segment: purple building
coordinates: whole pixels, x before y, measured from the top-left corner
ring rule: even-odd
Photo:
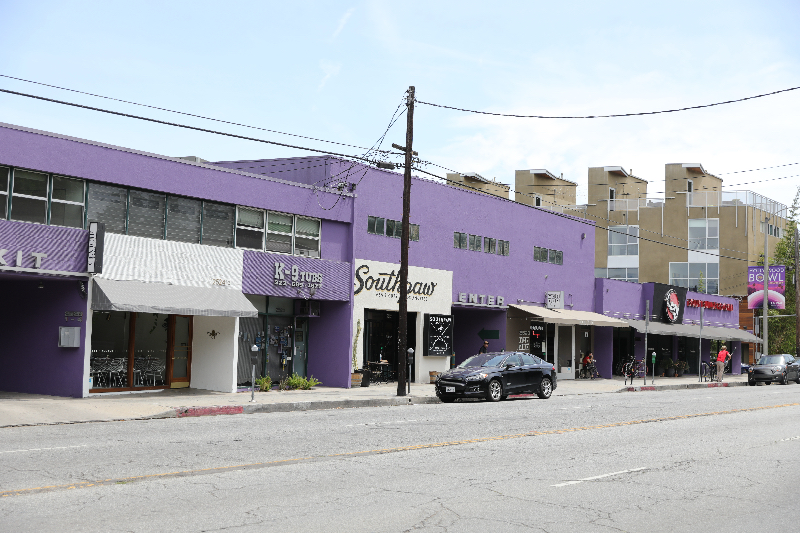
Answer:
[[[402,175],[330,157],[314,157],[210,163],[194,157],[168,157],[0,123],[0,289],[3,295],[0,390],[75,396],[104,392],[189,387],[231,392],[251,381],[252,370],[277,380],[292,373],[317,377],[325,386],[349,387],[352,370],[372,366],[385,378],[396,372]],[[409,344],[417,351],[411,379],[420,382],[477,352],[485,339],[491,350],[521,350],[537,354],[555,365],[560,379],[575,379],[582,356],[593,350],[605,378],[625,353],[644,354],[645,344],[638,332],[648,298],[655,307],[654,286],[594,279],[594,227],[591,222],[427,179],[413,178],[409,282]],[[690,352],[690,330],[651,332],[647,344],[675,358]],[[691,328],[697,314],[692,306],[681,312],[683,322],[669,326]]]

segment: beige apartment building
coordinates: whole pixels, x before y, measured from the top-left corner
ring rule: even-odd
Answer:
[[[447,173],[446,177],[450,185],[466,188],[508,199],[509,195],[510,187],[493,179],[487,179],[474,172],[468,172],[466,173]]]
[[[756,265],[763,253],[765,238],[771,255],[787,227],[788,209],[786,205],[748,190],[723,190],[723,179],[708,173],[699,162],[665,164],[664,180],[648,182],[620,166],[593,167],[588,169],[588,202],[578,206],[552,194],[557,178],[551,174],[545,179],[540,171],[516,171],[516,200],[529,205],[541,198],[541,206],[595,222],[595,258],[596,276],[642,283],[657,282],[686,287],[691,290],[713,294],[743,297],[747,295],[747,267]],[[574,200],[575,188],[563,187]],[[521,180],[529,180],[529,186],[520,187]]]

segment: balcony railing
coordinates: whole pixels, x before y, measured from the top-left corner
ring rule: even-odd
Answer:
[[[744,206],[753,207],[779,216],[785,219],[788,215],[788,207],[781,203],[754,192],[745,190],[741,191],[703,191],[686,193],[686,201],[687,207],[711,207]]]

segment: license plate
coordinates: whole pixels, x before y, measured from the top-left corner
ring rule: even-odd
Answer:
[[[455,387],[445,387],[445,392],[452,393],[456,392],[455,391]]]

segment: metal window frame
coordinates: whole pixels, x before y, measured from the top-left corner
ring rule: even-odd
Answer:
[[[262,216],[263,226],[261,229],[262,234],[260,251],[264,251],[265,249],[266,238],[268,219],[266,215],[267,211],[263,209],[237,205],[235,207],[234,243],[235,248],[251,250],[256,248],[241,248],[238,244],[237,231],[239,228],[239,209],[248,209],[254,211],[260,211]],[[242,226],[242,229],[253,231],[258,231],[258,229],[251,226]],[[292,238],[292,249],[294,249],[294,242]],[[294,219],[293,221],[293,228],[294,226]]]
[[[293,255],[301,257],[309,257],[305,255],[297,253],[297,248],[295,244],[295,239],[298,237],[305,239],[317,240],[317,258],[321,258],[321,247],[322,225],[322,220],[318,218],[299,215],[293,215],[294,217],[293,223],[292,250]],[[297,233],[297,220],[300,219],[311,220],[319,222],[319,232],[317,237],[312,237],[304,235],[298,236]]]
[[[45,223],[23,221],[25,222],[44,225],[49,225],[50,213],[50,204],[49,199],[51,188],[51,174],[44,172],[22,168],[10,167],[10,176],[7,191],[8,198],[7,211],[7,220],[15,220],[11,218],[14,197],[25,198],[45,202]],[[47,190],[44,197],[22,194],[15,194],[13,190],[15,179],[15,170],[21,170],[46,176],[46,184]]]
[[[83,211],[83,224],[80,229],[86,229],[86,216],[88,197],[88,189],[87,180],[81,178],[77,178],[66,176],[59,174],[51,174],[49,182],[49,195],[47,215],[47,224],[52,226],[52,203],[56,203],[68,205],[80,205]],[[64,179],[83,182],[83,202],[79,202],[56,199],[52,197],[54,180],[56,177]],[[58,227],[72,227],[70,226],[65,226],[55,225]]]

